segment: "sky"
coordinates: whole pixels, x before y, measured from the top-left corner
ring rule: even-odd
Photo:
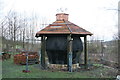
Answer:
[[[64,11],[64,12],[69,14],[69,21],[70,21],[87,30],[91,32],[95,38],[99,39],[100,40],[104,39],[106,41],[112,40],[114,35],[117,34],[118,28],[117,29],[118,19],[118,12],[114,9],[118,9],[118,4],[119,0],[0,0],[0,6],[1,4],[0,12],[0,16],[1,20],[4,16],[6,16],[9,11],[12,10],[16,11],[17,12],[23,14],[21,13],[26,13],[27,16],[31,15],[33,12],[39,17],[43,17],[47,19],[49,24],[55,21],[56,19],[56,14],[61,12],[60,9],[61,7]],[[36,29],[39,31],[37,27]]]

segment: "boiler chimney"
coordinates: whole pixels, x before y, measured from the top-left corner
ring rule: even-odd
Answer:
[[[68,15],[70,14],[63,13],[60,13],[56,14],[56,20],[61,20],[68,21]]]

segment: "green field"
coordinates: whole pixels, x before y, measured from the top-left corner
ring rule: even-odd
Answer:
[[[72,72],[72,73],[65,71],[66,72],[61,71],[47,70],[41,70],[39,66],[39,64],[31,65],[29,65],[29,70],[32,72],[28,73],[23,73],[22,70],[25,70],[25,65],[17,65],[13,63],[13,58],[11,58],[11,59],[3,61],[2,64],[2,77],[5,78],[112,78],[116,77],[116,70],[113,70],[109,68],[106,68],[101,65],[100,66],[98,65],[93,65],[95,66],[99,66],[95,69],[89,70],[82,70],[78,72]]]

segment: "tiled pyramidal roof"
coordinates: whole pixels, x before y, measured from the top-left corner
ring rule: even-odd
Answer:
[[[43,29],[36,33],[36,37],[40,35],[49,34],[70,34],[85,35],[91,35],[93,34],[88,31],[78,26],[73,23],[72,24],[69,20],[68,22],[68,14],[62,13],[58,13],[60,14],[56,14],[56,21],[49,25]]]

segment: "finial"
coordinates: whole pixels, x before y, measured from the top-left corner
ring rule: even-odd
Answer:
[[[62,7],[56,10],[58,11],[56,12],[61,13],[65,13],[67,10],[67,8],[62,8]]]

